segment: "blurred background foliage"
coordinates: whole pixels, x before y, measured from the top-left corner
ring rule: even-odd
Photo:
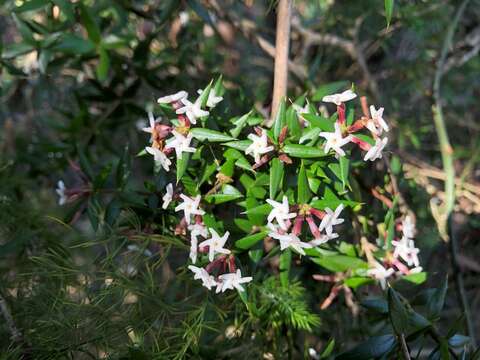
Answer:
[[[313,281],[307,274],[285,294],[272,277],[253,287],[260,311],[249,315],[236,293],[218,298],[199,289],[184,272],[186,245],[163,229],[158,203],[164,180],[152,178],[151,159],[134,157],[143,149],[145,138],[139,131],[158,97],[183,88],[192,93],[222,73],[227,97],[221,111],[231,118],[253,109],[266,116],[271,99],[275,29],[275,2],[250,0],[168,0],[134,1],[112,0],[4,0],[0,2],[0,128],[0,292],[22,334],[12,340],[8,321],[0,322],[0,358],[136,358],[300,358],[308,355],[308,347],[338,353],[371,336],[381,334],[387,321],[364,306],[352,317],[352,307],[346,306],[341,295],[325,312],[318,307],[330,290],[328,284]],[[383,1],[296,0],[292,20],[289,91],[292,99],[305,93],[313,100],[353,82],[359,92],[368,96],[370,102],[384,106],[389,123],[393,125],[391,171],[396,175],[405,200],[417,217],[417,243],[422,249],[422,264],[431,274],[426,286],[438,287],[445,274],[451,274],[449,291],[438,323],[444,335],[463,312],[454,284],[460,273],[471,310],[480,308],[478,247],[480,198],[478,99],[480,95],[480,1],[472,0],[458,26],[447,59],[442,88],[444,114],[455,157],[457,200],[452,229],[459,242],[455,266],[449,265],[450,249],[437,232],[438,206],[444,201],[442,164],[432,118],[432,85],[446,31],[461,1],[396,0],[392,18],[387,28]],[[59,208],[54,189],[59,178],[78,193],[76,202]],[[469,314],[476,332],[480,331],[478,313]],[[406,284],[401,290],[412,295],[419,289]],[[367,176],[364,180],[373,188],[375,181]],[[427,342],[422,348],[432,351],[436,348]],[[465,334],[463,319],[458,327]],[[370,295],[380,290],[370,287]]]

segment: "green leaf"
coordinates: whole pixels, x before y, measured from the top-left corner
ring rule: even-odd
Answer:
[[[105,213],[105,221],[109,226],[113,226],[116,222],[121,211],[121,203],[117,198],[113,198],[107,206]]]
[[[322,116],[317,115],[313,114],[303,114],[302,116],[310,123],[309,128],[317,128],[323,131],[328,132],[333,132],[334,130],[334,121],[331,120],[333,119],[328,119]]]
[[[372,278],[368,277],[360,277],[356,276],[347,279],[343,281],[344,285],[345,285],[353,289],[355,289],[361,286],[368,284],[374,283],[374,281]]]
[[[288,128],[288,133],[290,138],[297,139],[301,136],[302,128],[301,130],[300,122],[299,122],[297,114],[293,107],[291,107],[287,110],[286,115],[286,124]]]
[[[245,213],[247,214],[256,215],[268,215],[272,209],[272,206],[268,204],[264,204],[257,206],[247,210]]]
[[[218,131],[205,128],[203,128],[197,127],[190,130],[190,132],[192,136],[201,141],[203,141],[207,140],[210,142],[221,142],[230,141],[234,139],[230,136]]]
[[[305,129],[305,130],[299,140],[299,143],[303,143],[307,141],[310,141],[318,139],[319,134],[321,131],[321,129],[316,127],[315,128]]]
[[[176,177],[177,183],[179,182],[187,170],[189,161],[192,155],[193,154],[189,152],[185,152],[183,153],[182,154],[182,158],[180,159],[177,158],[176,164],[177,172]]]
[[[58,43],[51,48],[55,51],[75,55],[82,55],[93,52],[95,49],[95,45],[92,41],[81,38],[73,34],[69,33],[65,33],[60,39]]]
[[[241,249],[245,250],[250,248],[260,241],[264,239],[268,234],[268,231],[263,231],[258,233],[244,237],[240,239],[235,242],[235,246]]]
[[[352,349],[337,356],[334,360],[368,360],[382,358],[388,358],[386,357],[395,347],[397,342],[395,336],[391,334],[373,337],[358,345]]]
[[[343,190],[345,190],[345,188],[348,184],[349,159],[345,157],[340,157],[338,163],[333,163],[329,164],[329,168],[337,177],[342,183]]]
[[[251,140],[241,140],[237,141],[233,141],[222,144],[224,145],[244,152],[247,148],[249,146],[253,143],[252,142]]]
[[[429,321],[419,314],[415,312],[407,301],[399,294],[391,288],[388,289],[388,295],[389,315],[394,330],[398,335],[402,334],[408,336],[418,331],[425,329],[431,325]]]
[[[89,8],[87,8],[81,1],[79,4],[81,20],[86,29],[88,34],[88,38],[95,44],[99,44],[101,40],[101,34],[100,29],[95,21],[95,19],[91,13]]]
[[[38,43],[37,42],[34,37],[32,31],[28,25],[26,21],[25,21],[19,17],[14,13],[13,12],[12,17],[13,19],[17,28],[21,35],[24,42],[25,42],[34,46]]]
[[[386,0],[384,1],[385,9],[385,13],[387,25],[387,29],[389,27],[391,20],[392,17],[394,4],[394,0]]]
[[[270,199],[274,199],[277,193],[278,188],[282,182],[283,177],[284,173],[284,167],[283,162],[278,159],[279,158],[275,158],[270,161]]]
[[[50,1],[48,0],[29,0],[31,1],[26,1],[20,6],[14,8],[13,11],[16,13],[20,13],[24,12],[37,10],[44,7],[50,3]]]
[[[360,304],[366,308],[370,310],[372,310],[381,314],[388,314],[388,304],[386,300],[382,297],[369,297],[364,299],[362,299]]]
[[[280,134],[283,128],[286,124],[286,107],[285,102],[283,99],[280,103],[279,108],[276,114],[276,117],[274,121],[273,126],[274,139],[277,141]]]
[[[335,344],[335,339],[331,338],[327,344],[327,345],[323,351],[320,356],[320,359],[324,359],[329,357],[331,354],[334,348]]]
[[[425,272],[420,272],[418,273],[410,274],[402,277],[401,280],[403,280],[416,284],[420,284],[425,282],[427,278],[427,273]]]
[[[334,272],[343,272],[349,270],[368,269],[368,263],[356,257],[351,257],[343,255],[335,255],[331,256],[325,256],[313,258],[311,260],[328,270]]]
[[[322,100],[324,96],[333,94],[338,92],[343,89],[349,85],[349,81],[335,81],[337,82],[332,82],[318,87],[314,94],[312,98],[313,101],[318,101]]]
[[[283,147],[283,151],[287,154],[292,157],[305,158],[310,158],[325,157],[330,155],[325,154],[323,150],[319,148],[304,145],[292,144],[288,144]]]
[[[222,192],[217,194],[213,194],[205,196],[205,200],[208,202],[215,204],[219,204],[235,200],[243,197],[243,195],[239,190],[232,186],[228,184],[227,184],[222,187]]]
[[[230,132],[233,137],[236,138],[238,137],[245,126],[246,126],[248,118],[249,118],[252,113],[252,111],[248,112],[248,113],[233,121],[232,122],[235,126],[235,128],[231,129]]]
[[[98,50],[99,56],[99,61],[96,68],[96,72],[98,80],[102,82],[103,81],[107,78],[108,73],[110,65],[110,58],[107,51],[101,46],[100,46]]]
[[[300,169],[298,174],[297,187],[298,194],[297,195],[297,200],[299,204],[306,204],[310,201],[311,197],[311,191],[309,187],[308,180],[305,168],[303,161],[302,160]]]
[[[283,287],[287,287],[289,283],[289,274],[291,267],[292,254],[290,249],[288,248],[283,251],[280,256],[279,271],[280,269],[280,278],[281,284]]]

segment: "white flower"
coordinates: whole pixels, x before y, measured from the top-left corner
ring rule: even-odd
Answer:
[[[287,196],[284,196],[281,204],[280,203],[271,199],[266,199],[267,203],[271,205],[273,208],[269,214],[267,219],[270,224],[274,218],[277,222],[283,230],[287,230],[287,225],[286,227],[285,221],[296,217],[297,213],[289,213],[289,207],[288,200]]]
[[[319,237],[315,239],[310,241],[309,244],[311,244],[313,247],[318,246],[327,242],[332,239],[338,238],[340,236],[336,233],[332,233],[329,235],[323,234]]]
[[[215,90],[213,89],[211,89],[209,93],[207,101],[206,106],[210,108],[213,108],[224,99],[220,96],[216,96]],[[203,90],[198,90],[197,92],[198,94],[202,94],[203,92]]]
[[[197,279],[202,281],[202,285],[210,290],[212,287],[217,286],[217,282],[215,281],[214,277],[209,274],[204,268],[197,267],[189,264],[188,268],[195,274],[193,279],[197,280]]]
[[[152,134],[151,138],[151,142],[153,140],[153,136],[155,128],[156,123],[156,119],[154,118],[153,113],[149,111],[148,113],[149,123],[149,127],[144,127],[143,126],[142,131]]]
[[[200,118],[209,115],[209,112],[201,109],[201,105],[200,101],[201,99],[200,97],[193,103],[189,101],[189,100],[185,98],[180,101],[184,104],[184,106],[176,110],[176,114],[186,114],[187,117],[192,124],[196,124],[197,118]]]
[[[151,147],[146,147],[145,150],[149,153],[154,156],[154,159],[155,163],[161,165],[164,170],[168,172],[170,169],[171,162],[165,154],[157,148]]]
[[[308,101],[307,101],[303,108],[302,106],[301,106],[297,104],[292,104],[293,109],[295,110],[298,115],[307,114],[311,113],[310,112],[310,107]]]
[[[386,137],[382,139],[378,138],[375,141],[375,145],[370,148],[367,152],[364,158],[364,161],[370,160],[371,161],[382,158],[382,152],[386,145],[388,141],[388,137]]]
[[[225,232],[221,238],[219,235],[214,229],[210,228],[208,229],[211,234],[211,238],[206,240],[199,244],[200,247],[204,247],[209,246],[209,261],[212,262],[214,258],[215,252],[223,254],[230,254],[231,251],[223,247],[224,246],[229,236],[229,231]]]
[[[374,133],[378,135],[380,135],[382,131],[388,132],[389,128],[383,117],[384,108],[382,107],[377,110],[375,108],[372,104],[370,107],[371,118],[373,121],[374,129],[373,131],[371,127],[369,127],[367,123],[367,128]]]
[[[180,91],[174,94],[165,96],[158,99],[157,101],[159,104],[166,103],[170,103],[180,101],[184,99],[188,96],[188,93],[185,91]]]
[[[183,194],[180,194],[180,196],[183,201],[183,203],[182,203],[175,208],[176,213],[177,212],[183,210],[184,214],[187,224],[190,224],[191,216],[192,215],[204,215],[205,213],[203,210],[199,209],[199,204],[201,199],[201,195],[198,195],[193,199]]]
[[[324,102],[328,102],[336,104],[338,106],[345,102],[353,99],[357,97],[357,95],[350,89],[340,93],[324,96],[322,100]]]
[[[61,180],[59,180],[57,184],[56,193],[58,194],[59,198],[58,203],[60,206],[65,204],[67,202],[68,198],[69,197],[65,194],[66,188],[64,182]]]
[[[235,273],[229,273],[223,274],[219,276],[219,281],[217,286],[216,293],[223,292],[229,289],[233,289],[235,288],[240,291],[245,291],[241,284],[246,283],[252,281],[252,277],[243,277],[239,268]]]
[[[414,246],[414,240],[404,237],[399,241],[392,240],[392,244],[394,247],[394,251],[393,256],[396,258],[400,257],[402,259],[409,265],[407,266],[412,266],[419,267],[419,262],[418,255],[420,250]]]
[[[192,147],[190,147],[190,145],[192,138],[192,134],[189,133],[186,137],[174,130],[172,132],[173,136],[174,134],[174,139],[170,138],[170,142],[167,142],[166,148],[174,148],[176,153],[177,159],[182,159],[182,153],[185,152],[190,152],[195,153],[196,149]]]
[[[344,222],[344,219],[340,218],[338,218],[344,207],[344,206],[345,205],[341,204],[333,211],[329,208],[325,208],[325,212],[326,212],[320,224],[319,229],[320,231],[325,230],[325,231],[329,237],[333,235],[333,226],[336,225],[340,224]]]
[[[162,208],[165,209],[166,209],[172,200],[173,196],[173,185],[174,184],[170,183],[166,186],[166,193],[163,197],[162,199],[163,201]]]
[[[268,146],[268,141],[266,129],[262,129],[262,135],[258,136],[253,133],[248,135],[248,139],[252,140],[252,144],[248,146],[245,150],[245,154],[251,154],[254,158],[257,164],[260,160],[260,156],[273,150],[274,150],[274,146]]]
[[[193,224],[188,226],[188,230],[190,231],[191,243],[190,252],[189,256],[193,263],[195,263],[197,258],[198,248],[198,236],[202,236],[203,238],[207,238],[208,234],[208,232],[207,228],[203,225],[199,223],[198,223]]]
[[[326,141],[324,148],[325,153],[328,153],[332,148],[340,156],[345,156],[345,152],[341,147],[345,145],[351,141],[351,134],[343,138],[340,126],[337,122],[334,124],[335,128],[335,132],[320,132],[318,136],[325,137]]]
[[[403,236],[409,239],[411,239],[415,237],[415,231],[416,233],[415,225],[410,216],[408,214],[402,222],[402,228]]]
[[[367,270],[367,274],[375,279],[380,281],[382,288],[385,288],[386,284],[386,279],[389,277],[395,272],[393,268],[386,269],[383,265],[377,262],[376,262],[373,268],[371,268]]]
[[[301,241],[297,236],[292,233],[281,234],[281,233],[274,231],[269,233],[269,237],[276,239],[280,241],[280,250],[284,250],[290,247],[295,250],[302,255],[305,255],[303,248],[312,248],[311,244]]]

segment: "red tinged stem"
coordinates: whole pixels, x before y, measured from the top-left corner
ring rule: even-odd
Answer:
[[[337,120],[340,125],[344,125],[346,121],[346,114],[345,116],[346,110],[345,105],[344,103],[340,103],[342,104],[337,106],[338,120]]]
[[[362,150],[367,151],[372,147],[370,144],[365,141],[360,139],[360,138],[353,136],[352,135],[351,142],[352,142],[358,145]]]

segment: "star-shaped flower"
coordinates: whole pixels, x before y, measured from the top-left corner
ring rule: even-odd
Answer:
[[[372,104],[370,107],[371,118],[372,119],[367,122],[366,126],[373,134],[378,135],[376,136],[381,135],[382,131],[388,132],[389,128],[383,117],[384,108],[382,107],[377,110],[375,108]]]
[[[244,287],[240,284],[247,283],[252,281],[252,277],[242,277],[241,270],[237,268],[236,272],[223,274],[219,276],[219,281],[217,286],[216,293],[223,292],[229,289],[233,289],[235,288],[240,291],[244,291]]]
[[[357,95],[350,89],[340,93],[324,96],[322,100],[324,102],[328,102],[336,104],[338,106],[345,102],[353,99],[357,97]]]
[[[217,282],[215,281],[214,277],[209,274],[204,268],[197,267],[189,264],[188,268],[195,274],[193,279],[197,280],[197,279],[202,281],[202,285],[208,289],[211,290],[211,288],[217,286]]]
[[[409,239],[411,239],[415,237],[415,231],[416,233],[415,225],[410,216],[408,214],[402,222],[402,228],[403,236]]]
[[[197,258],[198,248],[198,236],[202,236],[203,238],[207,238],[208,234],[208,231],[206,227],[200,223],[196,223],[188,226],[188,230],[190,231],[191,243],[190,252],[189,256],[193,263],[195,263]]]
[[[258,136],[252,133],[248,135],[248,139],[252,140],[252,144],[248,146],[245,150],[245,154],[250,155],[254,157],[256,163],[260,162],[260,156],[273,150],[274,150],[274,146],[268,146],[268,140],[267,133],[265,129],[261,129],[262,135]]]
[[[171,162],[165,154],[157,148],[151,147],[146,147],[145,150],[150,154],[154,156],[154,160],[156,164],[161,166],[164,170],[168,172],[170,169]]]
[[[367,152],[364,158],[364,161],[370,160],[371,161],[382,158],[382,152],[386,145],[388,141],[388,137],[386,137],[382,139],[378,138],[375,141],[375,145],[370,148]]]
[[[174,134],[174,139],[170,138],[170,142],[167,142],[166,148],[174,148],[176,153],[177,159],[182,159],[182,153],[185,152],[189,152],[193,153],[197,150],[196,149],[190,146],[191,141],[193,136],[190,132],[186,137],[174,130],[172,132],[173,136]]]
[[[345,205],[341,204],[333,211],[329,208],[325,208],[325,214],[320,224],[319,229],[320,231],[325,230],[326,234],[330,237],[333,233],[333,226],[340,224],[344,222],[344,219],[340,218],[339,217],[339,216],[342,211]]]
[[[166,209],[172,200],[173,196],[173,185],[174,184],[170,183],[166,186],[166,192],[162,199],[163,200],[162,207],[164,209]]]
[[[183,100],[183,99],[187,98],[188,94],[186,91],[180,91],[174,94],[165,96],[158,99],[157,101],[159,104],[166,103],[171,103]]]
[[[215,90],[212,88],[209,93],[207,101],[206,106],[210,108],[213,108],[224,99],[223,98],[222,96],[217,96]],[[201,95],[203,92],[203,90],[198,90],[197,93]]]
[[[65,204],[67,202],[68,198],[68,197],[65,192],[66,192],[66,188],[64,182],[61,180],[59,180],[57,184],[56,192],[59,197],[58,203],[60,206]]]
[[[201,97],[200,97],[193,103],[189,101],[189,100],[185,98],[180,101],[185,105],[176,110],[176,114],[186,114],[187,117],[192,124],[196,124],[198,118],[204,117],[209,115],[209,112],[205,110],[201,109]]]
[[[302,255],[305,255],[303,248],[312,248],[311,244],[301,241],[296,235],[292,233],[288,233],[282,234],[276,231],[269,232],[269,237],[276,239],[280,241],[280,250],[284,250],[290,247]]]
[[[386,269],[383,265],[378,262],[376,262],[373,267],[368,270],[367,269],[367,274],[375,279],[380,281],[382,288],[385,288],[386,284],[386,279],[392,275],[395,271],[393,268]]]
[[[315,239],[310,241],[309,244],[311,244],[313,247],[318,246],[327,242],[332,239],[338,238],[340,236],[336,233],[333,233],[329,235],[323,234],[319,237]]]
[[[174,209],[177,212],[183,210],[184,214],[187,224],[190,224],[191,219],[191,215],[204,215],[206,211],[199,209],[199,204],[201,199],[201,195],[198,195],[193,199],[183,194],[180,194],[180,198],[184,201]]]
[[[229,231],[225,232],[221,238],[219,235],[213,228],[208,228],[212,238],[206,240],[199,244],[200,247],[204,247],[209,246],[209,260],[211,263],[214,259],[215,253],[228,254],[232,253],[229,249],[223,248],[229,236]]]
[[[287,226],[285,223],[285,221],[296,217],[297,213],[289,213],[289,207],[288,200],[287,196],[283,196],[282,203],[272,200],[274,199],[266,199],[267,203],[271,205],[274,208],[270,212],[267,219],[270,224],[275,218],[277,222],[281,229],[287,230]]]
[[[334,132],[319,132],[319,136],[323,137],[327,140],[324,145],[324,150],[326,154],[332,149],[340,156],[345,156],[345,152],[341,147],[345,145],[351,141],[352,136],[350,135],[343,137],[340,126],[337,122],[334,124],[335,130]]]
[[[400,257],[402,259],[409,265],[407,266],[413,266],[418,267],[420,263],[419,262],[418,253],[419,255],[420,249],[416,248],[413,240],[403,237],[400,241],[392,240],[392,244],[394,247],[394,251],[393,256],[396,258]]]
[[[142,128],[142,131],[146,132],[151,134],[151,143],[153,140],[154,134],[155,132],[156,120],[154,117],[153,113],[149,111],[148,113],[149,123],[149,127],[146,127]]]

